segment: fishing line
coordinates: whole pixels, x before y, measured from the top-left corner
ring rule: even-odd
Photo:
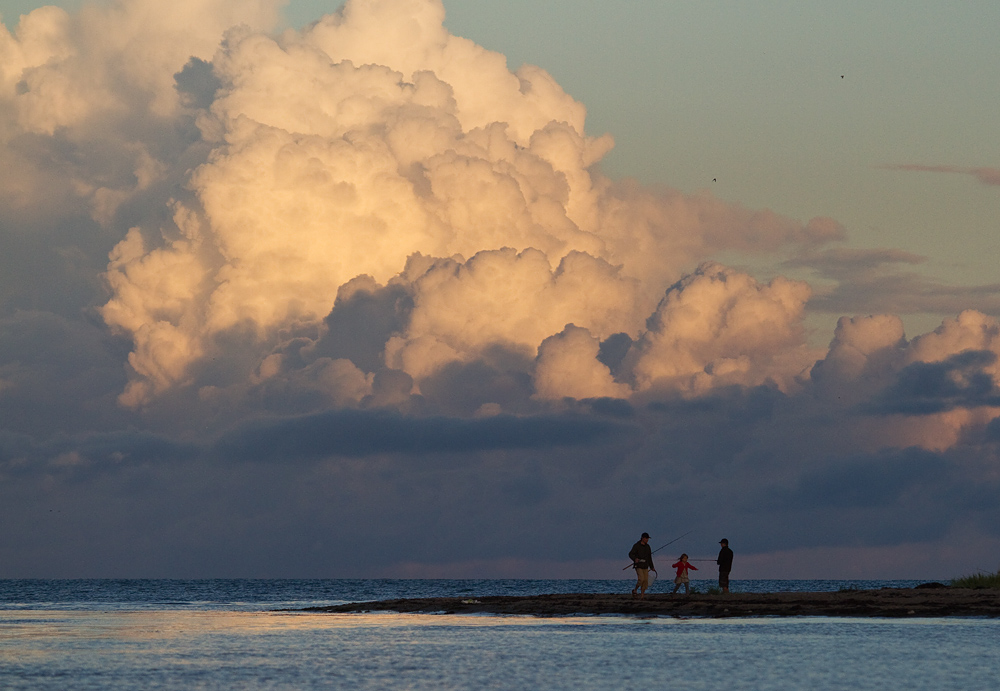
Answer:
[[[679,537],[678,537],[663,545],[655,550],[653,550],[652,555],[659,551],[673,543],[695,532],[692,530]]]

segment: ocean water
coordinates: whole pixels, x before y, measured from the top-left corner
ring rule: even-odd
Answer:
[[[803,617],[799,618],[690,619],[611,616],[545,617],[385,613],[333,614],[279,611],[335,603],[399,597],[629,591],[630,581],[512,580],[463,581],[453,580],[198,580],[0,580],[0,689],[606,689],[627,687],[701,689],[990,689],[1000,688],[1000,620],[983,618],[897,619]],[[733,581],[734,589],[776,592],[916,585],[914,581]]]

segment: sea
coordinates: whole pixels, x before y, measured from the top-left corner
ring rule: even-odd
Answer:
[[[572,616],[564,617],[375,613],[339,614],[300,611],[310,607],[394,598],[629,592],[631,580],[259,580],[237,579],[175,580],[29,580],[0,580],[0,690],[137,689],[149,690],[302,689],[622,689],[735,690],[1000,689],[1000,620],[991,618],[942,618],[756,617],[720,619],[620,616]],[[733,580],[734,592],[827,591],[915,586],[919,581],[833,581]],[[713,583],[694,580],[691,584],[704,593]]]

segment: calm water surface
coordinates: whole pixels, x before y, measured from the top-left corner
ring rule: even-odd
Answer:
[[[0,689],[279,689],[604,689],[630,687],[696,689],[989,689],[1000,688],[1000,619],[747,618],[721,620],[613,617],[554,618],[394,614],[384,613],[342,615],[269,611],[275,604],[307,606],[322,602],[349,601],[366,592],[485,595],[494,592],[597,592],[622,591],[623,581],[590,581],[591,588],[562,589],[559,581],[466,582],[462,581],[0,581]],[[866,583],[840,583],[837,589]]]

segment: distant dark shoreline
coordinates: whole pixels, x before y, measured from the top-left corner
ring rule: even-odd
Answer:
[[[541,616],[616,615],[715,618],[757,616],[907,617],[1000,616],[1000,590],[940,588],[884,588],[877,590],[849,590],[834,592],[801,592],[670,595],[664,594],[649,595],[643,600],[633,599],[629,594],[561,594],[526,596],[441,597],[398,599],[306,608],[293,610],[303,612],[354,613],[375,612],[525,615]]]

